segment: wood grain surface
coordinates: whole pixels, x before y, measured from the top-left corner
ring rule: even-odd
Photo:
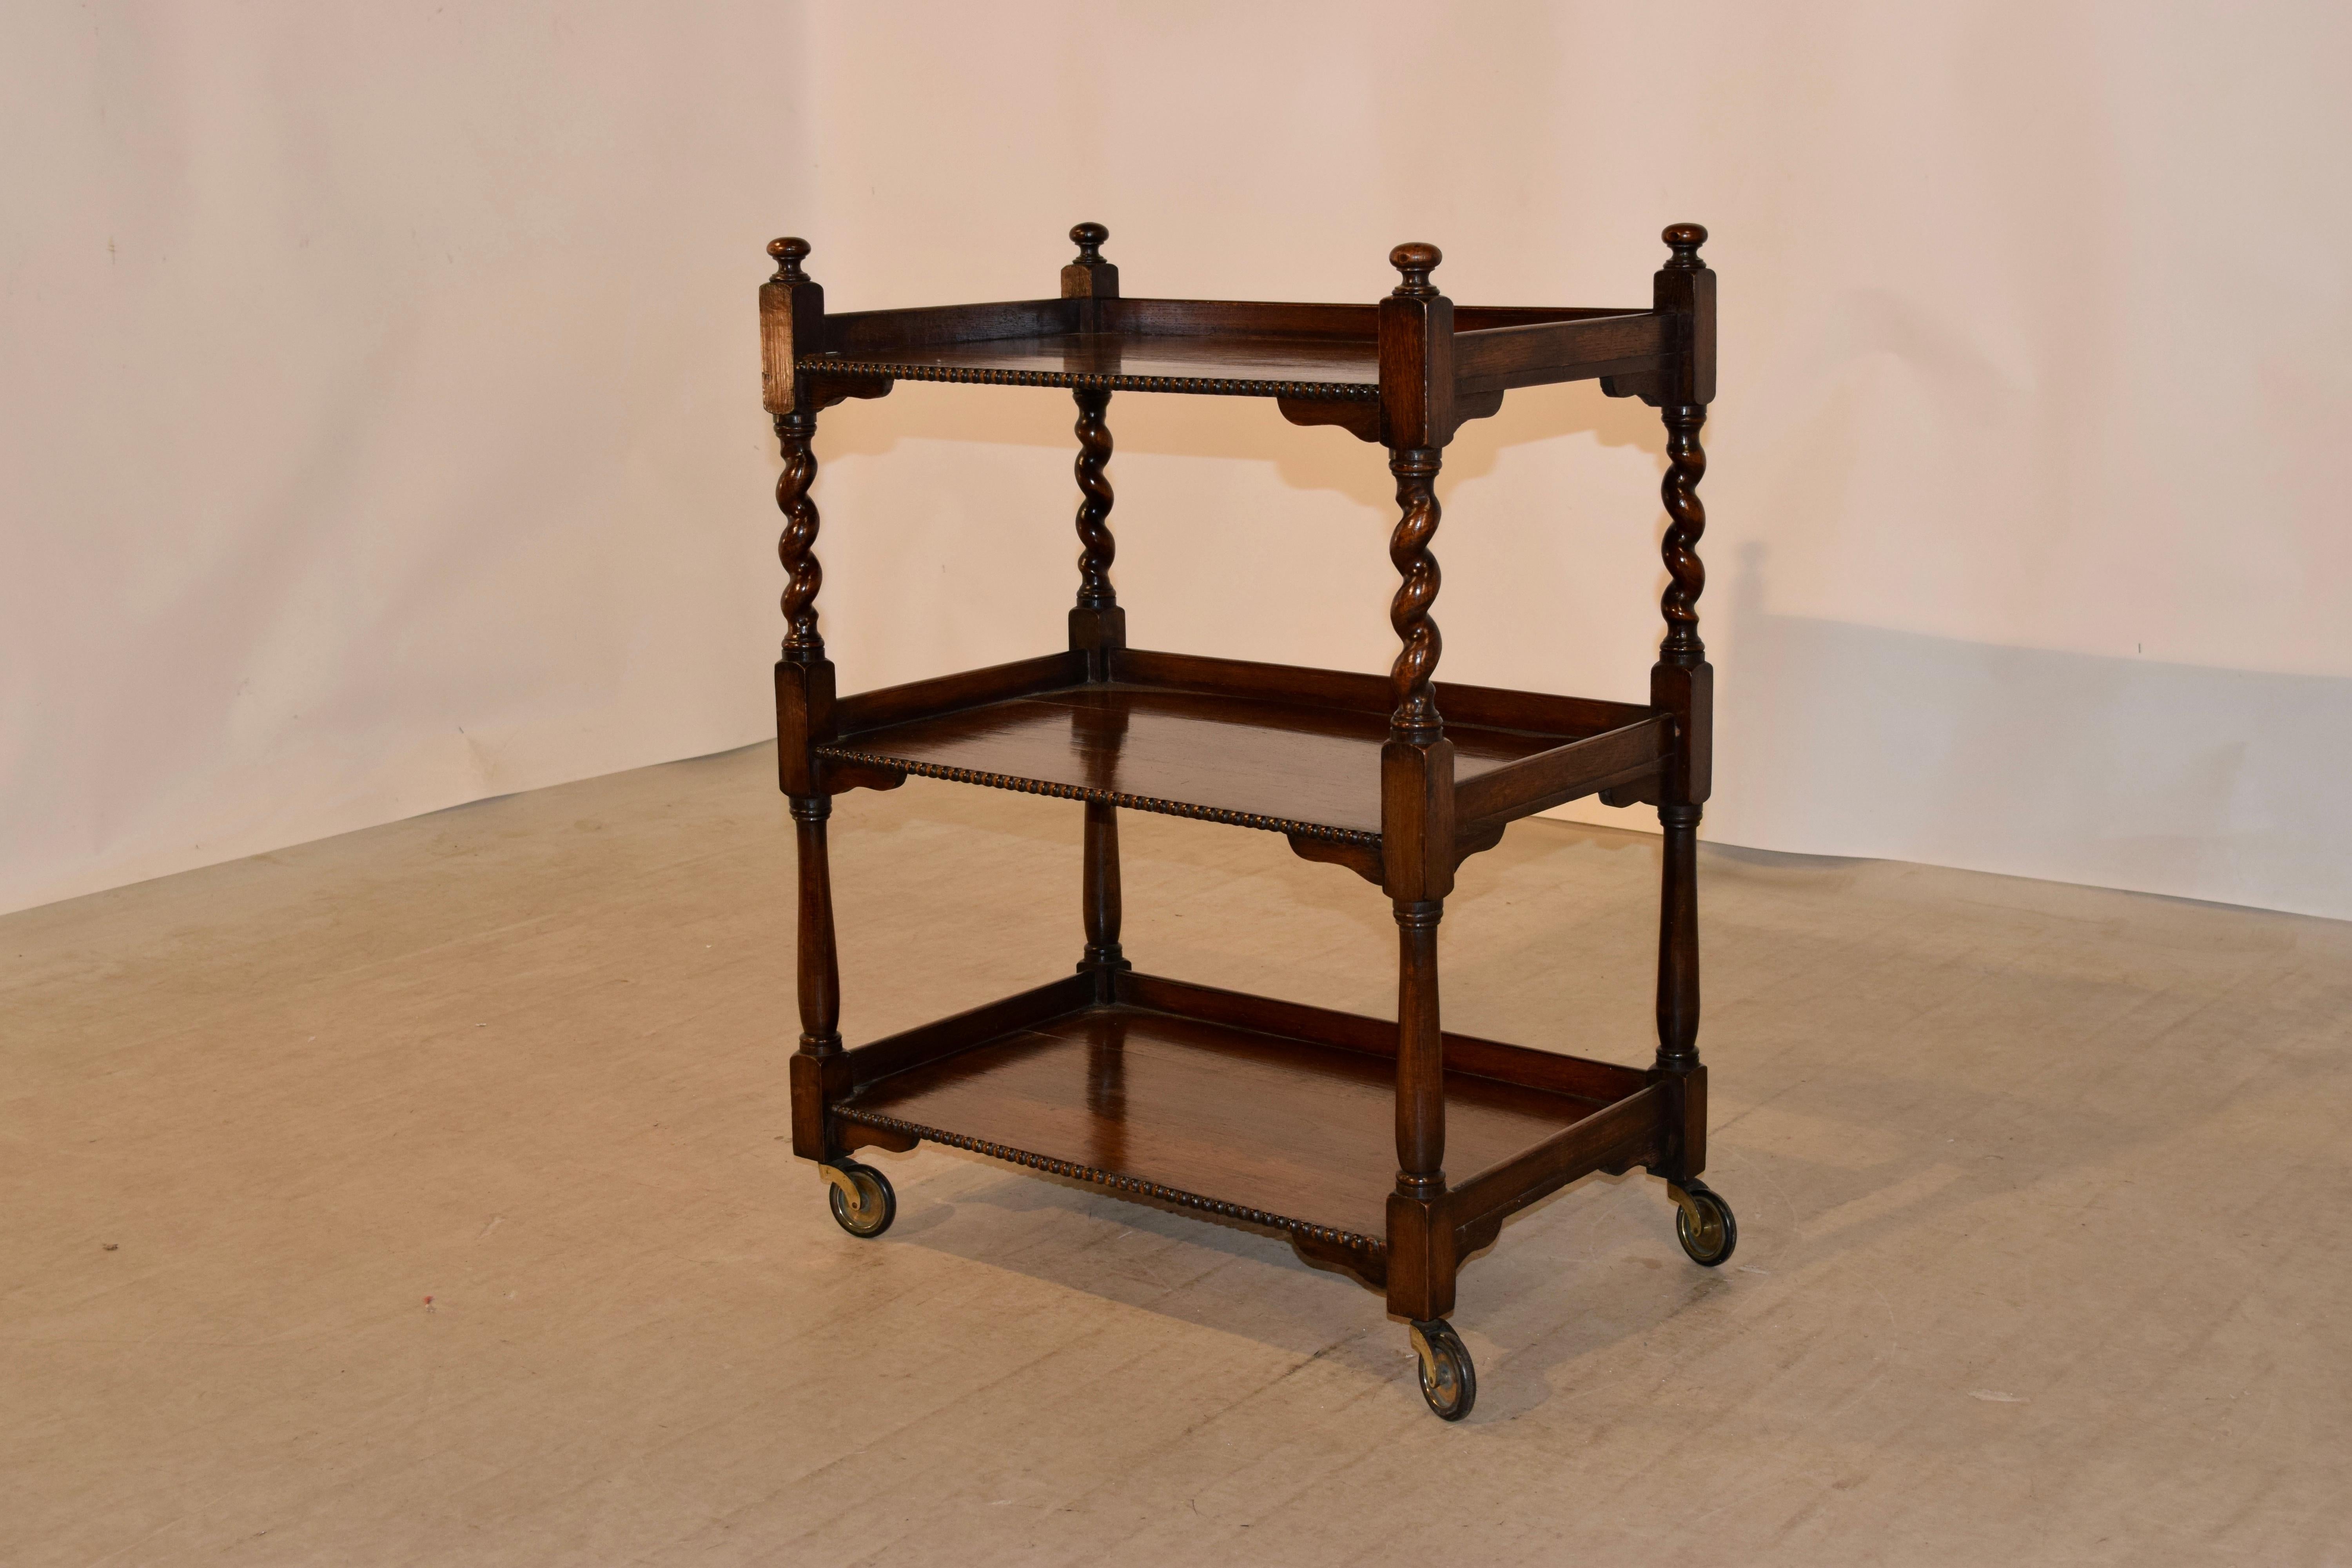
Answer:
[[[849,1120],[875,1118],[950,1135],[940,1141],[1031,1154],[1377,1241],[1386,1235],[1385,1205],[1393,1183],[1394,1064],[1373,1055],[1129,1005],[1088,1008],[890,1077],[858,1090],[839,1110]],[[1465,1171],[1481,1171],[1536,1146],[1593,1112],[1592,1100],[1451,1073],[1445,1083],[1451,1154]]]
[[[1265,827],[1303,826],[1372,837],[1381,831],[1381,752],[1389,730],[1386,715],[1317,704],[1129,684],[1095,683],[1034,694],[843,737],[822,750],[827,756],[887,763],[1018,789],[1027,781],[1091,793],[1144,808],[1218,818],[1254,817]],[[1449,729],[1460,776],[1471,777],[1559,744],[1559,737],[1461,725]]]
[[[1047,385],[1092,384],[1119,390],[1190,391],[1246,395],[1377,395],[1379,371],[1376,349],[1370,341],[1264,335],[1169,335],[1102,331],[995,338],[958,342],[919,343],[839,355],[840,369],[910,380],[961,380]]]

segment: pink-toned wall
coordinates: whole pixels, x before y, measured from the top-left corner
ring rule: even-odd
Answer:
[[[2351,405],[2348,13],[2332,5],[818,5],[10,6],[0,21],[0,908],[20,907],[520,788],[747,743],[771,732],[775,463],[758,405],[753,295],[772,234],[802,233],[835,309],[1051,293],[1074,220],[1104,221],[1129,293],[1370,300],[1399,239],[1443,245],[1442,286],[1468,303],[1642,303],[1667,220],[1707,223],[1724,300],[1723,388],[1709,438],[1706,634],[1722,675],[1716,839],[1782,850],[1893,857],[2352,917],[2352,539],[2335,456]],[[1066,393],[916,386],[829,414],[820,437],[826,629],[847,687],[879,684],[1052,647],[1074,578]],[[1118,584],[1141,644],[1366,668],[1387,663],[1389,482],[1376,451],[1249,400],[1117,398]],[[1448,451],[1440,617],[1453,678],[1635,697],[1654,637],[1659,438],[1652,416],[1581,386],[1522,392]]]

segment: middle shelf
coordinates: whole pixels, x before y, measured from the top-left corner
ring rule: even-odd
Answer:
[[[835,710],[835,738],[814,749],[829,763],[1073,798],[1283,832],[1297,838],[1377,848],[1381,836],[1381,751],[1389,735],[1390,684],[1383,677],[1120,648],[1109,654],[1108,680],[1087,681],[1084,652],[1066,652],[841,699]],[[1465,831],[1500,824],[1655,772],[1673,745],[1671,720],[1646,706],[1437,682],[1436,697],[1454,753],[1455,818]]]

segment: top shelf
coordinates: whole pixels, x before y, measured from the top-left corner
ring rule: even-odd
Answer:
[[[1100,247],[1108,235],[1099,224],[1081,224],[1070,232],[1081,253],[1062,269],[1060,296],[978,304],[838,313],[826,310],[824,289],[802,268],[811,246],[789,236],[769,245],[779,269],[761,289],[763,405],[802,439],[818,410],[846,398],[882,396],[899,380],[1270,397],[1293,424],[1334,426],[1401,453],[1443,449],[1464,422],[1495,415],[1512,388],[1597,378],[1610,395],[1638,396],[1655,406],[1704,406],[1714,395],[1714,274],[1696,258],[1706,234],[1696,225],[1675,225],[1663,235],[1673,256],[1654,277],[1650,309],[1457,306],[1432,280],[1443,254],[1425,243],[1401,244],[1388,257],[1402,281],[1371,303],[1301,303],[1125,297]]]
[[[1376,403],[1381,395],[1379,306],[1110,298],[1052,299],[824,315],[814,321],[815,343],[795,342],[793,365],[803,376],[953,382],[1275,397],[1309,402]],[[1472,397],[1543,383],[1656,373],[1666,367],[1681,342],[1677,317],[1651,310],[1459,306],[1453,309],[1452,360],[1455,395]]]

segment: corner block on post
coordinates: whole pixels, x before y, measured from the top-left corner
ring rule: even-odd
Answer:
[[[1115,499],[1107,469],[1115,446],[1106,417],[1112,394],[1106,388],[1081,385],[1073,389],[1078,451],[1073,468],[1081,497],[1075,521],[1081,546],[1078,589],[1068,618],[1069,647],[1085,656],[1087,679],[1099,683],[1112,679],[1112,658],[1126,647],[1125,617],[1109,577],[1117,543],[1108,523]],[[1097,1001],[1113,1000],[1117,972],[1131,968],[1118,942],[1122,917],[1117,809],[1107,802],[1088,801],[1085,807],[1081,914],[1087,943],[1078,970],[1095,976]],[[1084,332],[1101,330],[1100,302],[1118,297],[1118,268],[1099,254],[1109,230],[1088,221],[1073,226],[1069,237],[1079,246],[1079,255],[1061,270],[1061,297],[1080,301],[1079,327]]]
[[[1110,657],[1125,646],[1125,619],[1108,574],[1116,554],[1116,541],[1108,524],[1115,497],[1106,470],[1114,447],[1106,416],[1111,395],[1108,389],[1080,385],[1072,390],[1078,413],[1075,429],[1079,447],[1074,471],[1082,497],[1076,521],[1081,545],[1079,589],[1069,619],[1070,647],[1086,654],[1088,680],[1108,680]],[[1080,247],[1079,256],[1061,270],[1062,298],[1080,300],[1080,331],[1100,331],[1100,301],[1118,298],[1118,268],[1098,253],[1109,232],[1099,223],[1079,223],[1070,230],[1070,238]]]

